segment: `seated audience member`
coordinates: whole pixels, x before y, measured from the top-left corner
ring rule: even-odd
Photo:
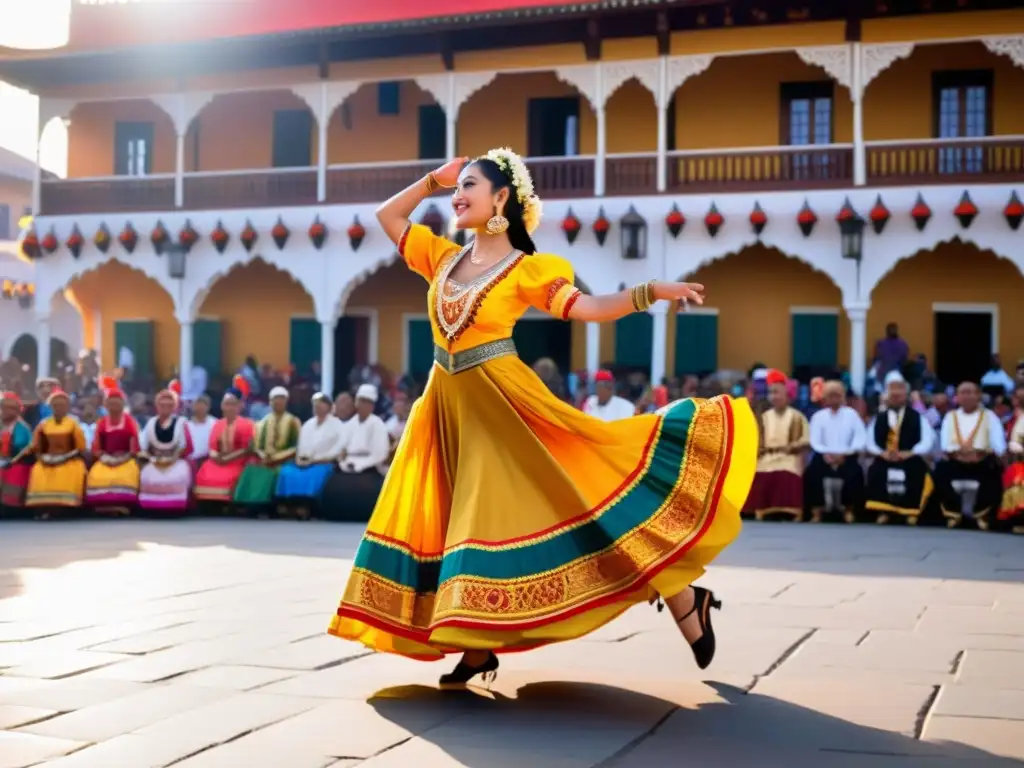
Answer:
[[[148,421],[142,432],[141,442],[142,452],[140,458],[147,463],[141,471],[140,480],[139,506],[142,510],[162,513],[183,514],[188,510],[193,475],[190,460],[193,450],[192,441],[183,416],[176,414],[179,398],[169,390],[163,390],[155,397],[156,416]]]
[[[390,457],[393,457],[403,434],[411,411],[411,402],[408,394],[400,390],[396,394],[393,403],[393,415],[386,421],[386,425],[391,443]]]
[[[1000,511],[998,517],[998,529],[1024,533],[1024,382],[1017,386],[1015,399],[1017,404],[1009,424],[1008,435],[1007,467],[1003,475],[1003,485],[1004,489]]]
[[[210,415],[211,400],[207,395],[201,394],[192,401],[192,416],[185,424],[192,447],[190,462],[194,477],[198,472],[199,468],[209,455],[210,437],[217,420]]]
[[[347,427],[341,420],[332,413],[332,405],[329,396],[321,392],[314,395],[312,399],[314,414],[300,429],[295,460],[284,465],[279,472],[275,493],[281,502],[294,507],[298,518],[307,519],[310,514],[310,505],[319,499],[329,478],[335,472],[337,462],[341,456]]]
[[[637,412],[636,406],[630,401],[615,394],[615,380],[613,374],[607,370],[600,370],[595,376],[595,394],[589,396],[584,403],[583,412],[607,422],[633,417]]]
[[[781,372],[773,370],[767,374],[769,408],[760,415],[761,441],[757,470],[745,511],[760,520],[770,516],[784,516],[798,520],[803,516],[803,475],[805,464],[805,455],[810,445],[808,421],[803,415],[789,405],[787,378]]]
[[[255,434],[253,422],[240,414],[243,404],[241,390],[234,386],[224,394],[221,405],[223,417],[216,422],[211,432],[209,447],[209,458],[202,466],[197,474],[194,495],[198,501],[227,505],[231,503],[238,480],[251,458],[250,448]]]
[[[1002,471],[999,460],[1006,451],[1006,434],[995,415],[980,405],[980,390],[977,384],[965,381],[956,389],[959,408],[947,414],[942,424],[941,443],[945,458],[935,466],[935,481],[943,513],[950,527],[973,527],[988,528],[992,511],[999,508],[1002,496]]]
[[[916,523],[926,506],[934,488],[926,459],[932,451],[935,443],[935,434],[928,422],[908,401],[908,383],[898,371],[892,371],[885,377],[886,405],[871,422],[867,432],[867,452],[876,458],[868,469],[865,510],[876,515],[876,522],[883,524],[889,522],[892,516],[897,516],[912,524]]]
[[[86,503],[100,511],[126,515],[137,503],[139,490],[140,472],[136,457],[139,451],[140,430],[136,421],[125,409],[126,402],[125,395],[118,389],[107,389],[104,404],[108,413],[97,421],[91,451],[94,464],[89,471],[86,487]]]
[[[35,429],[32,449],[37,459],[31,470],[25,506],[35,509],[39,519],[48,519],[52,511],[59,508],[77,508],[81,506],[84,494],[86,475],[86,466],[82,457],[86,449],[83,433],[77,421],[70,416],[70,397],[60,389],[53,389],[48,399],[47,406],[51,415],[45,418]]]
[[[383,421],[373,413],[377,397],[376,386],[365,384],[358,388],[356,398],[356,415],[346,426],[339,465],[340,471],[329,478],[323,493],[322,509],[324,516],[330,519],[366,522],[370,517],[383,484],[382,467],[388,458],[390,447],[387,429]]]
[[[5,392],[0,399],[0,516],[17,513],[24,507],[25,499],[31,468],[32,431],[22,418],[22,402],[15,392]]]
[[[854,408],[844,405],[845,389],[841,382],[833,380],[823,384],[823,399],[825,407],[815,413],[810,420],[810,444],[814,455],[804,474],[804,498],[813,522],[821,522],[826,515],[838,513],[847,522],[854,522],[863,499],[864,479],[858,456],[864,450],[866,437],[864,423]]]
[[[355,416],[355,403],[350,393],[346,392],[342,392],[336,397],[334,405],[334,415],[344,423],[349,421]]]
[[[281,466],[295,457],[301,424],[297,418],[286,410],[290,397],[287,389],[279,386],[272,389],[269,396],[271,412],[261,419],[256,429],[256,435],[253,446],[255,461],[245,467],[234,494],[234,502],[241,507],[262,508],[262,513],[266,513],[273,500]]]

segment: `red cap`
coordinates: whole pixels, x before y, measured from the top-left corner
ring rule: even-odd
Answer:
[[[785,384],[787,380],[786,375],[775,369],[771,369],[766,376],[766,382],[769,386],[777,384]]]
[[[614,377],[611,371],[602,369],[597,372],[595,376],[595,382],[602,383],[611,383],[614,381]]]
[[[111,388],[107,388],[104,392],[104,400],[117,399],[124,400],[126,399],[125,395],[121,389],[117,387],[113,387]]]
[[[15,402],[20,409],[22,406],[22,402],[20,398],[16,392],[11,391],[7,391],[0,395],[0,401],[11,401]]]

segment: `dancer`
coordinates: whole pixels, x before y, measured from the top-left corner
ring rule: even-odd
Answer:
[[[354,568],[329,632],[376,649],[428,661],[463,652],[455,671],[442,677],[441,684],[464,684],[479,674],[493,674],[498,666],[497,652],[517,651],[584,636],[639,603],[663,597],[702,669],[710,663],[716,647],[708,609],[721,606],[711,592],[691,585],[740,530],[740,513],[755,471],[758,434],[749,404],[724,398],[678,401],[657,413],[606,423],[557,399],[516,355],[512,327],[530,306],[563,320],[609,323],[661,300],[703,302],[701,285],[653,281],[613,294],[588,297],[575,288],[572,266],[559,256],[538,253],[530,236],[540,221],[540,209],[527,168],[516,154],[502,148],[467,165],[466,158],[450,161],[379,208],[378,219],[410,268],[430,282],[427,298],[433,332],[435,365],[423,396],[417,401],[355,559]],[[477,232],[471,244],[463,248],[408,220],[417,206],[442,187],[453,187],[457,228]]]

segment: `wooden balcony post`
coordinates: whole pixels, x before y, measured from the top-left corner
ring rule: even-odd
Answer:
[[[657,111],[657,130],[656,187],[658,192],[665,192],[667,188],[667,151],[668,139],[667,130],[668,126],[667,113],[669,101],[668,92],[668,56],[660,56],[658,64],[658,91],[655,98]]]
[[[176,208],[182,208],[184,204],[184,152],[185,134],[179,130],[176,136],[176,154],[175,173],[174,200]]]
[[[447,102],[444,109],[446,120],[445,142],[447,159],[455,159],[457,151],[457,118],[461,106],[458,100],[456,88],[456,75],[451,71],[448,75],[448,83]]]
[[[596,117],[596,149],[594,183],[594,196],[601,196],[605,195],[606,161],[607,152],[606,141],[606,98],[603,69],[599,61],[595,65],[596,77],[596,101],[595,105]]]
[[[327,81],[323,80],[320,85],[320,102],[317,116],[318,124],[318,154],[317,177],[317,202],[325,202],[327,198],[328,141],[328,129],[332,110],[329,100]]]
[[[853,100],[853,157],[854,165],[853,174],[855,186],[862,186],[866,184],[866,152],[863,128],[863,103],[864,87],[863,50],[860,42],[853,42],[852,46],[853,60],[851,93]]]

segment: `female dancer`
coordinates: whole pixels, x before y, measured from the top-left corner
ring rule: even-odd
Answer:
[[[521,158],[502,148],[467,165],[465,158],[449,162],[385,203],[377,212],[381,224],[411,269],[427,279],[436,364],[423,397],[417,401],[355,560],[353,571],[329,632],[374,648],[428,661],[462,651],[462,660],[440,683],[460,684],[498,669],[496,654],[576,638],[593,631],[637,603],[663,597],[702,669],[710,663],[716,649],[708,609],[721,606],[711,593],[691,584],[740,530],[740,514],[756,468],[758,430],[748,404],[724,398],[679,401],[656,413],[605,424],[558,400],[517,356],[511,337],[514,324],[530,306],[567,321],[608,322],[647,309],[654,300],[702,302],[703,285],[652,281],[612,295],[588,296],[575,289],[572,266],[559,256],[537,253],[530,235],[540,220],[540,204]],[[452,201],[459,229],[477,231],[474,240],[463,249],[408,219],[419,203],[442,187],[456,187]]]

